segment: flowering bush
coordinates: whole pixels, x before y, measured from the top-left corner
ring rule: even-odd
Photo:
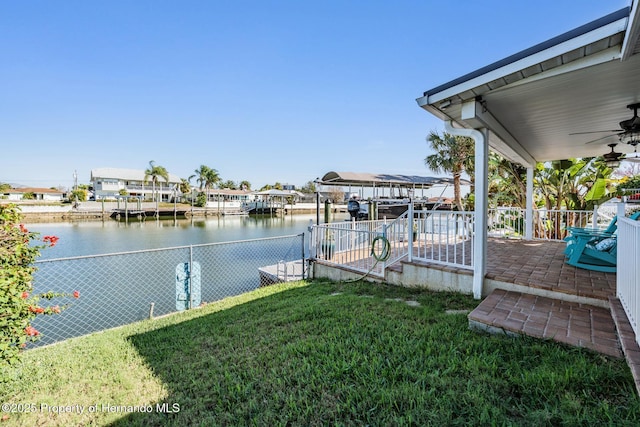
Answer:
[[[62,293],[50,292],[39,294],[33,294],[33,275],[35,271],[34,262],[39,255],[42,248],[55,246],[59,238],[55,236],[43,236],[41,244],[34,244],[39,238],[39,234],[30,232],[20,221],[21,217],[16,205],[0,205],[0,368],[1,372],[0,381],[6,381],[5,369],[19,361],[20,350],[25,347],[29,341],[35,341],[40,334],[31,324],[32,320],[38,315],[51,315],[61,313],[68,305],[41,305],[40,300],[50,300],[61,297],[80,297],[76,290],[72,295]]]

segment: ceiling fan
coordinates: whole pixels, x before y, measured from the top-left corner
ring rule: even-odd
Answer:
[[[633,145],[634,147],[639,143],[640,135],[640,118],[638,115],[638,111],[640,108],[640,103],[636,103],[627,105],[627,108],[634,110],[634,116],[627,120],[624,120],[619,123],[620,129],[582,132],[573,133],[569,135],[580,135],[598,133],[603,133],[614,134],[612,135],[608,135],[586,142],[586,144],[594,143],[617,135],[621,142]]]

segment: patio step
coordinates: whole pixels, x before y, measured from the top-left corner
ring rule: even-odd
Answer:
[[[609,356],[621,358],[622,354],[616,331],[616,326],[609,309],[586,304],[500,289],[496,289],[477,306],[468,316],[470,328],[496,333],[504,333],[510,335],[526,335],[538,338],[549,339],[574,346],[587,348]]]

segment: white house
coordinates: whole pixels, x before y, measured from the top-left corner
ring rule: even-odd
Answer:
[[[145,181],[145,170],[113,168],[99,168],[91,170],[91,184],[93,187],[96,200],[107,198],[112,198],[120,195],[123,190],[130,196],[140,196],[144,199],[152,199],[154,191],[161,196],[160,201],[171,201],[176,196],[180,194],[179,186],[181,178],[173,174],[169,174],[169,179],[167,183],[162,177],[158,177],[158,184],[154,186],[149,176]]]
[[[13,188],[6,191],[1,195],[3,199],[15,201],[29,199],[34,200],[59,202],[63,200],[64,193],[58,190],[49,188],[31,188],[26,187],[22,188]]]

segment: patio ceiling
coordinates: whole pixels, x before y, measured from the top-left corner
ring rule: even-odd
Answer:
[[[618,123],[633,117],[633,111],[626,106],[640,102],[640,22],[638,2],[631,8],[625,8],[509,57],[427,91],[417,101],[420,106],[443,120],[451,120],[458,126],[468,128],[487,128],[491,131],[489,146],[514,161],[527,165],[551,160],[602,155],[610,150],[607,144],[619,142],[615,132],[590,133],[575,135],[575,133],[610,130],[621,130]],[[619,143],[614,151],[626,153],[633,152],[633,147]],[[590,142],[608,135],[605,139]]]

